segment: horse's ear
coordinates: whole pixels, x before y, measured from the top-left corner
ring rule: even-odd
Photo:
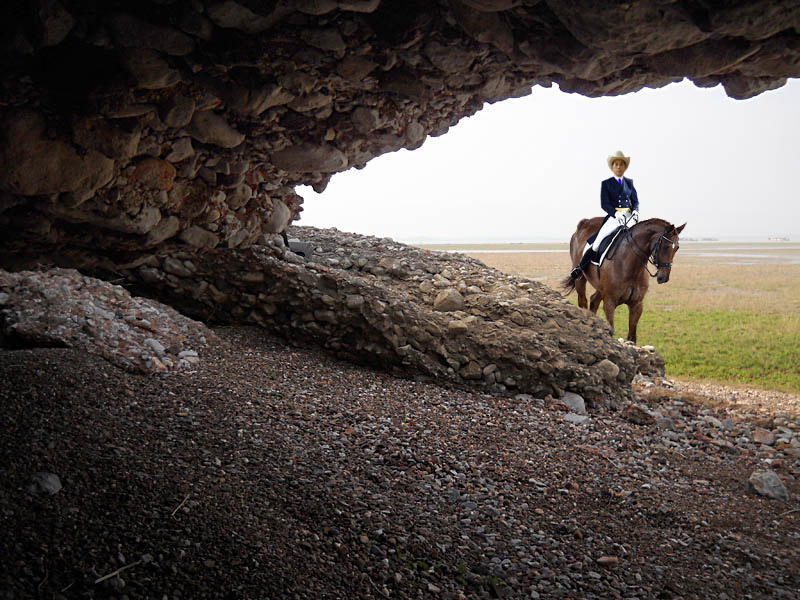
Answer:
[[[685,223],[679,227],[675,230],[677,234],[680,234],[686,225],[686,223]]]

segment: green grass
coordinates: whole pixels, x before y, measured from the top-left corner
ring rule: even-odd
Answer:
[[[638,327],[637,336],[639,345],[652,345],[665,359],[667,376],[696,378],[751,386],[800,394],[800,315],[780,314],[746,311],[701,310],[695,311],[687,310],[675,311],[647,303]],[[626,337],[628,330],[628,308],[622,305],[615,313],[615,337]]]
[[[686,243],[677,258],[668,285],[651,283],[638,329],[638,344],[654,346],[666,361],[666,374],[671,377],[800,393],[800,244],[720,243]],[[510,246],[505,253],[474,254],[480,260],[506,273],[538,280],[556,289],[571,265],[566,252],[516,252]],[[627,337],[628,308],[623,305],[615,311],[616,337]],[[569,300],[577,304],[575,293]],[[744,262],[737,255],[748,256]]]

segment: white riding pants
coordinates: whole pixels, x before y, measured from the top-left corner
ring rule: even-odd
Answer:
[[[612,217],[605,221],[598,233],[597,237],[592,245],[592,249],[597,252],[602,241],[619,227],[621,223],[617,219]],[[626,213],[628,216],[632,213]]]

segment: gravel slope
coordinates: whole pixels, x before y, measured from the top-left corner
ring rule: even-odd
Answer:
[[[611,413],[594,413],[580,426],[564,420],[568,409],[557,400],[492,395],[400,379],[338,361],[315,349],[289,348],[258,329],[216,329],[219,341],[195,371],[136,376],[80,351],[65,349],[0,350],[0,531],[0,598],[800,598],[800,513],[798,507],[800,460],[793,452],[798,415],[789,409],[781,417],[728,412],[722,397],[710,403],[684,386],[673,389],[647,385],[642,397],[661,414],[659,424],[638,425]],[[748,476],[767,465],[782,477],[790,500],[775,500],[747,491]],[[757,424],[788,429],[781,440],[762,445],[751,440]],[[30,483],[35,473],[54,473],[63,487],[53,495]]]

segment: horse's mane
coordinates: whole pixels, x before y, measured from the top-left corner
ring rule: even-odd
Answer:
[[[665,228],[669,226],[670,222],[660,218],[651,218],[639,222],[638,225],[657,225]]]

